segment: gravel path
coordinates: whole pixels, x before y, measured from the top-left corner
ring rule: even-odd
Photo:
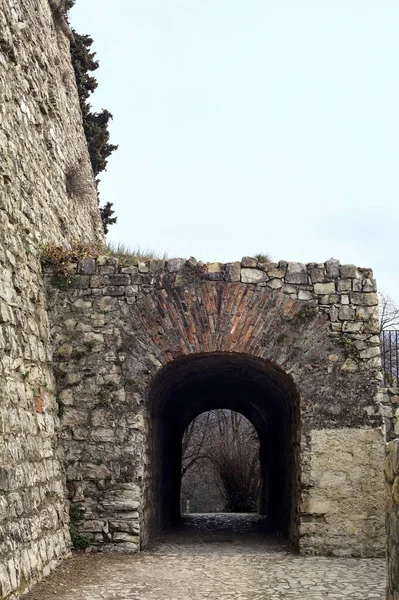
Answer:
[[[292,555],[282,540],[264,533],[262,518],[239,515],[202,515],[189,517],[183,529],[158,541],[152,550],[138,555],[92,554],[76,555],[67,561],[43,583],[38,585],[25,598],[29,600],[275,600],[377,599],[385,599],[385,560],[314,557],[300,557]]]

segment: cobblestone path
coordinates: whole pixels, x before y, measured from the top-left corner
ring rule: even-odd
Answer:
[[[385,560],[317,557],[300,557],[290,554],[284,542],[261,533],[262,523],[257,517],[247,518],[241,516],[209,515],[189,518],[184,529],[159,541],[152,551],[134,555],[96,554],[76,555],[65,563],[43,583],[38,585],[25,599],[30,600],[264,600],[279,600],[376,599],[383,600],[385,584]]]

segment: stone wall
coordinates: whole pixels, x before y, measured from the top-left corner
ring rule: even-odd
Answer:
[[[62,415],[62,425],[70,499],[84,511],[80,529],[97,545],[135,551],[146,538],[149,508],[143,500],[156,468],[148,450],[154,425],[152,407],[148,405],[148,390],[157,374],[185,356],[230,353],[262,360],[289,378],[299,395],[300,421],[297,434],[300,439],[300,463],[297,474],[300,493],[296,510],[299,523],[298,545],[302,553],[365,556],[384,554],[383,473],[384,451],[379,387],[381,379],[375,282],[371,271],[331,260],[323,264],[261,263],[251,257],[231,264],[205,264],[177,259],[128,265],[103,257],[74,266],[73,285],[67,290],[56,289],[52,272],[47,274],[47,289],[54,344],[56,374]]]
[[[399,596],[399,440],[395,439],[387,444],[386,449],[385,474],[386,482],[385,507],[386,505],[386,524],[388,541],[387,600],[398,600]]]
[[[55,25],[47,0],[0,0],[0,395],[0,598],[13,598],[50,570],[69,549],[68,515],[64,497],[65,479],[58,442],[59,423],[52,366],[52,353],[38,246],[40,242],[51,241],[68,244],[75,238],[88,241],[103,240],[93,179],[91,173],[69,52],[69,41]]]

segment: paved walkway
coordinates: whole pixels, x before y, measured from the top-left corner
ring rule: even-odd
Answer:
[[[43,583],[35,587],[25,600],[236,600],[279,600],[376,599],[383,600],[385,584],[385,559],[349,559],[317,557],[300,557],[290,554],[285,544],[278,538],[268,537],[262,530],[262,522],[258,517],[228,516],[218,515],[189,518],[185,529],[159,541],[152,551],[133,556],[100,554],[76,555],[65,563]]]

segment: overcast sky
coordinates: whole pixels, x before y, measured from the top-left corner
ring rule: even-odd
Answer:
[[[113,113],[112,142],[119,145],[101,179],[101,200],[113,202],[119,223],[111,228],[108,239],[174,256],[194,257],[206,261],[230,261],[258,253],[268,253],[275,260],[324,261],[331,257],[373,269],[379,285],[399,302],[398,227],[399,223],[398,182],[399,99],[398,60],[399,0],[138,0],[79,0],[71,13],[72,24],[79,33],[91,33],[100,67],[96,74],[100,86],[91,100],[95,109],[107,108]]]

